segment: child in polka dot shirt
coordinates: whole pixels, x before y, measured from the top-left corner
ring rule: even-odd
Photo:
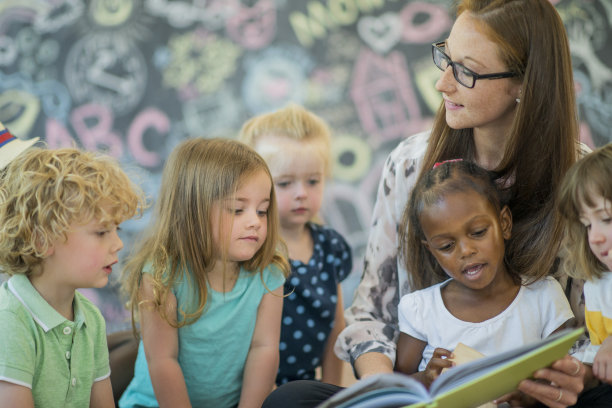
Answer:
[[[254,147],[267,162],[274,179],[280,219],[281,235],[287,246],[292,272],[286,282],[280,345],[280,363],[276,383],[280,385],[289,381],[305,379],[315,379],[315,369],[320,366],[322,370],[322,382],[341,385],[342,363],[333,352],[333,347],[338,334],[345,326],[341,287],[340,282],[347,277],[352,268],[352,258],[350,249],[344,238],[335,230],[316,222],[322,202],[325,182],[330,174],[330,130],[323,120],[300,106],[291,104],[281,110],[257,116],[245,123],[240,133],[240,140]]]

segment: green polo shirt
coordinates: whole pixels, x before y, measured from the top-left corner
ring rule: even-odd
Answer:
[[[99,309],[77,291],[74,300],[74,321],[70,321],[63,317],[44,300],[24,275],[14,275],[0,286],[0,380],[28,387],[32,390],[35,406],[48,408],[89,407],[92,384],[110,376],[110,370],[104,320]]]

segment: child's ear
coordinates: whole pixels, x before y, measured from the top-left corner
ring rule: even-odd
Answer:
[[[35,246],[36,244],[36,251],[40,251],[44,248],[45,244],[45,237],[40,231],[35,229],[34,233],[33,231]],[[54,253],[54,245],[50,242],[42,257],[46,258],[50,256]]]
[[[502,208],[500,215],[500,221],[502,232],[503,238],[506,240],[510,239],[511,235],[512,227],[512,213],[507,205]]]
[[[54,245],[49,245],[42,257],[43,259],[48,257],[54,254],[54,249],[55,251]]]

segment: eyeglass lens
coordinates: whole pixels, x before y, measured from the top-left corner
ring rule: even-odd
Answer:
[[[470,88],[474,86],[474,75],[459,63],[453,63],[447,55],[442,51],[441,47],[433,46],[433,59],[436,66],[444,72],[450,64],[452,66],[453,74],[456,80],[461,84],[466,87]]]

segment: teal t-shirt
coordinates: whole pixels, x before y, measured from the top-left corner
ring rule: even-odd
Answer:
[[[31,388],[35,406],[49,408],[89,407],[92,384],[109,377],[110,371],[104,319],[98,309],[80,293],[76,292],[73,304],[74,312],[74,321],[69,321],[49,305],[36,290],[25,275],[14,275],[0,286],[0,380]]]
[[[208,303],[203,314],[195,323],[178,328],[179,344],[179,354],[178,358],[185,380],[191,404],[196,407],[233,407],[238,404],[241,392],[243,372],[255,327],[258,307],[263,296],[281,286],[285,279],[278,268],[271,266],[263,270],[263,283],[259,273],[248,272],[241,269],[236,283],[230,292],[220,293],[208,288]],[[140,342],[134,377],[119,402],[119,407],[158,407],[150,378],[142,341]],[[174,284],[173,292],[177,299],[177,306],[186,310],[194,310],[187,305],[193,305],[196,299],[192,284],[186,279],[180,279]]]

